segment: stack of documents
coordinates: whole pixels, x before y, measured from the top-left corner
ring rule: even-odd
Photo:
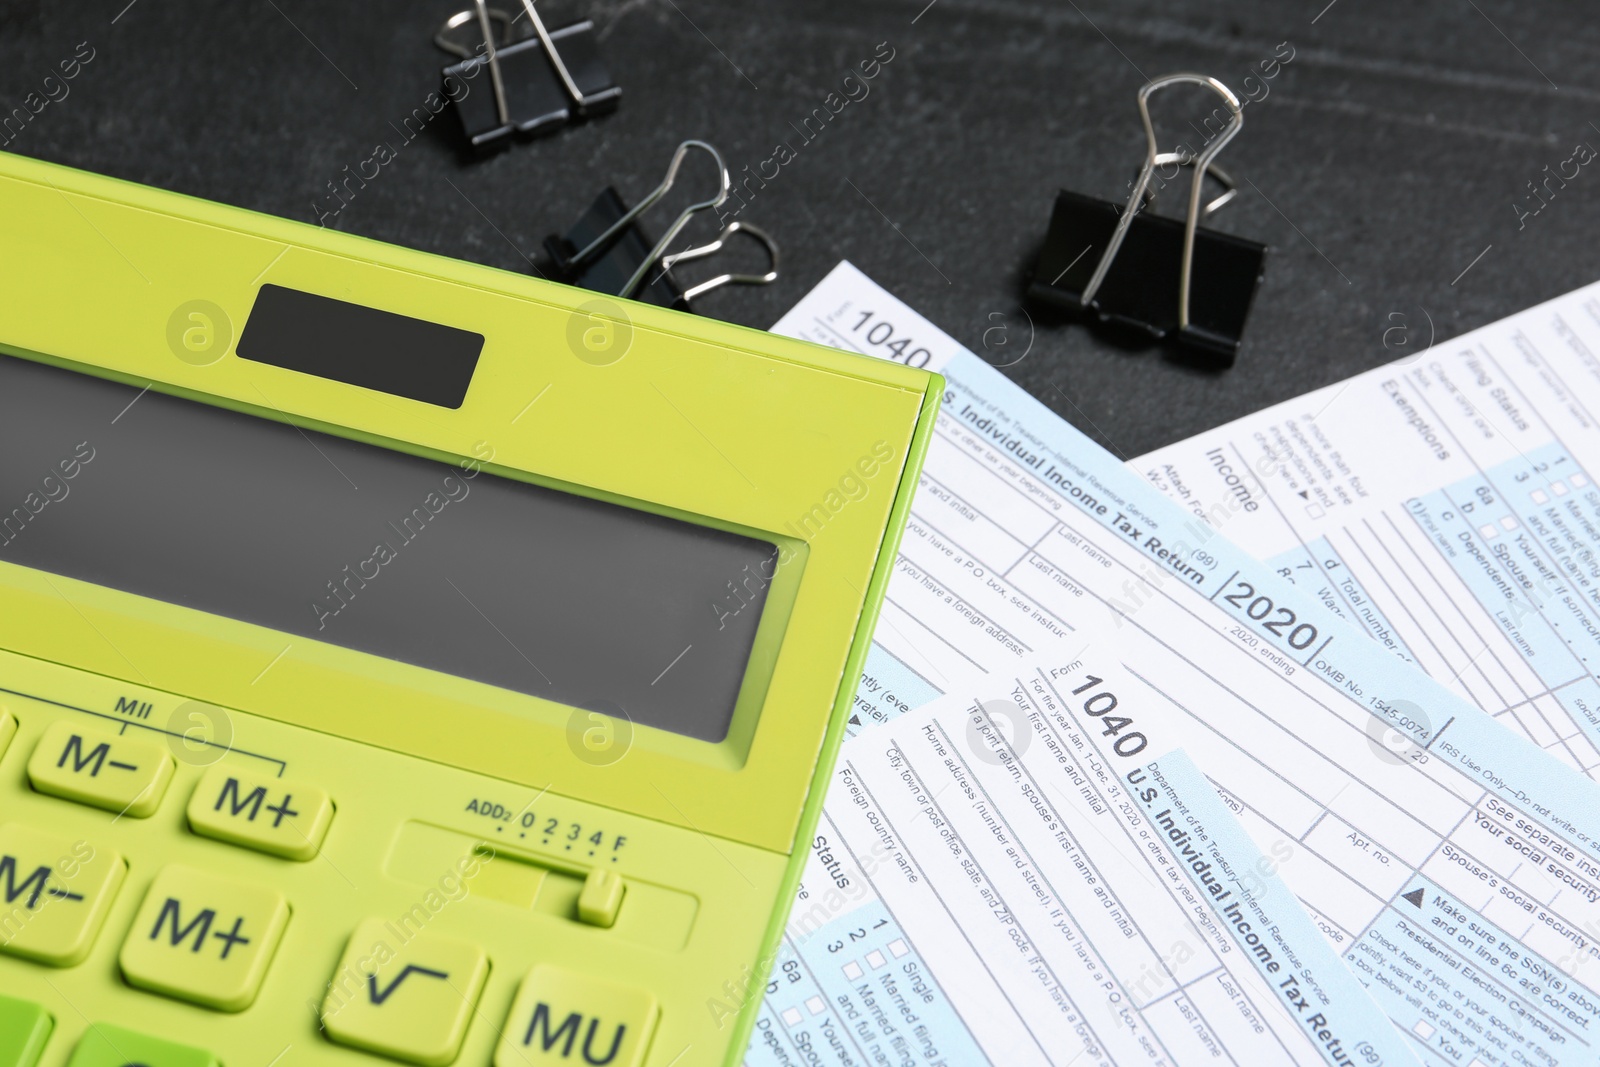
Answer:
[[[1590,660],[1600,649],[1600,493],[1586,472],[1600,463],[1600,288],[1577,293],[1403,361],[1124,465],[851,266],[843,263],[775,327],[776,332],[925,365],[947,377],[945,401],[808,866],[747,1059],[747,1065],[1169,1064],[1559,1065],[1600,1062],[1600,785],[1600,689]]]

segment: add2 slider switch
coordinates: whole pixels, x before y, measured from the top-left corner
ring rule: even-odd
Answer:
[[[619,873],[598,868],[590,871],[581,890],[577,906],[578,917],[581,922],[607,929],[615,924],[625,892],[625,883]]]

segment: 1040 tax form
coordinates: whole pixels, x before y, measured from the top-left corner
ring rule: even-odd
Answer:
[[[1141,710],[1146,701],[1111,648],[1099,646],[1080,657],[980,677],[908,715],[864,731],[848,746],[833,778],[826,831],[835,885],[860,879],[875,901],[781,961],[759,1034],[767,1046],[749,1062],[974,1064],[968,1039],[996,1064],[1416,1064],[1413,1054],[1273,871],[1286,849],[1263,856],[1210,785],[1178,751],[1151,760],[1164,725]],[[827,1054],[835,1035],[857,1059]]]
[[[927,366],[948,378],[944,407],[857,701],[857,721],[889,723],[943,693],[961,695],[968,678],[1011,681],[1083,644],[1080,633],[1116,633],[1121,661],[1171,744],[1184,749],[1419,1056],[1430,1062],[1485,1065],[1595,1062],[1600,1013],[1600,796],[1591,782],[1393,654],[1361,627],[1232,545],[1210,525],[1162,494],[845,263],[776,327],[781,332]],[[821,969],[817,931],[883,905],[870,894],[826,893],[826,862],[809,874],[800,903],[787,947],[794,958]],[[757,1035],[788,1032],[780,974]],[[971,1030],[948,1011],[935,1014],[947,1047]],[[835,785],[822,834],[845,825],[845,804]],[[1103,741],[1113,745],[1136,729],[1125,725]],[[965,936],[973,915],[945,936]]]

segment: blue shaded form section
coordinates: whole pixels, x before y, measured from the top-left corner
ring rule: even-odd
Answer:
[[[1496,504],[1535,535],[1544,554],[1574,600],[1560,605],[1573,615],[1562,620],[1570,625],[1578,616],[1580,609],[1587,618],[1586,631],[1591,639],[1600,643],[1600,627],[1593,621],[1600,610],[1600,493],[1588,475],[1560,445],[1551,444],[1532,451],[1529,455],[1491,469],[1484,480],[1498,497]],[[1483,495],[1480,485],[1472,484],[1451,488],[1450,496],[1464,504]]]
[[[885,906],[875,899],[816,929],[799,944],[787,937],[778,956],[745,1061],[746,1067],[855,1067],[859,1065],[912,1063],[925,1067],[966,1067],[989,1062],[925,963]]]
[[[1424,877],[1412,878],[1344,957],[1400,1028],[1433,1053],[1451,1063],[1480,1062],[1488,1067],[1539,1064],[1554,1066],[1595,1063],[1600,1057],[1600,993],[1568,976],[1549,959],[1527,950],[1518,940]],[[1562,962],[1569,969],[1589,968],[1600,975],[1600,957],[1579,948],[1580,941],[1592,944],[1592,937],[1570,930],[1575,952]]]
[[[1280,575],[1300,587],[1334,613],[1364,629],[1382,645],[1407,661],[1414,662],[1414,657],[1386,616],[1380,610],[1326,537],[1319,537],[1303,548],[1296,548],[1266,561]]]
[[[1559,446],[1551,445],[1478,476],[1408,502],[1408,512],[1528,666],[1594,742],[1600,745],[1600,688],[1593,677],[1600,666],[1600,492]]]
[[[849,721],[846,726],[846,737],[852,737],[866,727],[878,723],[885,723],[930,702],[943,694],[940,690],[875,641],[871,645],[865,663]]]

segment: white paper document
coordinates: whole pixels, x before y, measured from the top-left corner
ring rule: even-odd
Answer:
[[[1591,286],[1391,364],[1139,458],[1129,465],[1251,554],[1270,563],[1298,586],[1571,765],[1600,778],[1600,489],[1592,480],[1600,465],[1600,286]],[[1391,340],[1427,344],[1426,327],[1391,319]]]
[[[1040,823],[1071,828],[1082,857],[1127,856],[1128,812],[1085,820],[1071,775],[1096,780],[1087,753],[1068,740],[1069,724],[1111,766],[1158,750],[1133,752],[1135,735],[1186,752],[1421,1062],[1471,1065],[1597,1063],[1600,1051],[1600,794],[1591,782],[1398,657],[1347,609],[1341,618],[1309,590],[1238,549],[1192,512],[1169,499],[847,264],[840,265],[776,330],[938,370],[948,381],[941,415],[856,704],[857,737],[847,742],[839,767],[872,787],[878,802],[865,813],[837,774],[788,936],[768,991],[749,1064],[1070,1062],[1138,1033],[1159,1034],[1161,1012],[1085,1041],[1063,1013],[1111,1026],[1104,1004],[1028,969],[985,970],[1003,936],[1049,946],[1049,922],[998,932],[981,891],[987,885],[1010,915],[1029,917],[1032,893],[1065,900],[1082,875],[1070,851],[1038,839]],[[1087,727],[1064,695],[1050,737],[995,727],[1039,778],[1033,799],[1014,784],[984,807],[1030,848],[1033,888],[984,835],[994,833],[920,730],[928,718],[951,728],[979,694],[1012,692],[1043,671],[1068,665],[1096,636],[1113,635],[1122,667],[1126,708]],[[895,962],[896,994],[914,973],[929,995],[916,1011],[926,1045],[892,1043],[875,1012],[851,1019],[868,993],[904,1036],[870,953]],[[896,850],[938,885],[964,874],[976,889],[942,914],[909,887]],[[1179,1039],[1112,1062],[1230,1062],[1232,1051],[1198,1057]],[[944,837],[900,776],[909,767],[922,776],[961,846]],[[1106,963],[1128,1005],[1145,1004],[1120,952]],[[1227,1038],[1222,1019],[1184,996],[1199,1031]],[[1148,922],[1159,932],[1173,903],[1152,895]],[[1143,930],[1140,898],[1117,896],[1134,930]],[[871,814],[896,826],[877,854]],[[1297,1062],[1286,1046],[1280,1056],[1251,1053],[1231,1062]],[[865,976],[839,999],[850,962]],[[965,771],[969,783],[995,778],[988,766]],[[1132,789],[1121,769],[1105,782]]]
[[[807,878],[807,894],[860,887],[873,903],[811,930],[804,899],[790,935],[798,950],[782,957],[749,1063],[1032,1064],[1416,1064],[1398,1032],[1348,971],[1211,786],[1179,752],[1151,761],[1155,745],[1139,730],[1160,728],[1119,704],[1139,690],[1109,648],[1008,675],[991,675],[855,739],[838,765],[818,846],[825,865]]]

